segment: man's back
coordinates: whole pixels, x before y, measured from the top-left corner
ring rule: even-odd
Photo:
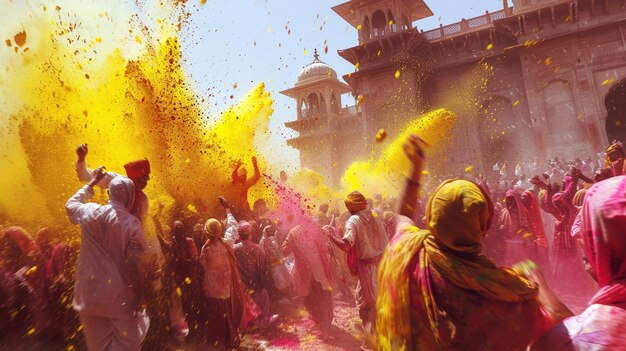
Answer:
[[[344,239],[355,245],[358,259],[370,259],[382,255],[388,243],[387,235],[382,222],[378,216],[371,211],[366,209],[350,216],[345,225],[345,232]]]
[[[264,250],[258,245],[249,240],[244,240],[234,246],[234,252],[237,259],[238,268],[243,282],[246,288],[255,290],[263,288],[263,275],[266,269],[266,262]]]
[[[75,309],[84,314],[113,318],[129,318],[135,312],[138,302],[130,285],[127,261],[129,248],[140,251],[145,247],[143,232],[139,220],[128,212],[122,204],[113,202],[103,206],[93,203],[84,203],[94,192],[85,186],[69,201],[67,207],[70,220],[76,224],[80,224],[82,231],[80,252],[77,265],[74,304]]]

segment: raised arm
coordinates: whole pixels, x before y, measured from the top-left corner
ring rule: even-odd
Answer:
[[[233,184],[237,183],[238,177],[238,172],[241,165],[242,164],[240,160],[238,160],[236,165],[231,175],[231,179]]]
[[[246,186],[249,188],[253,186],[259,181],[261,177],[261,173],[259,168],[258,163],[256,156],[252,156],[252,162],[254,170],[254,172],[253,176],[246,181]]]
[[[96,169],[91,169],[87,168],[86,164],[85,159],[88,153],[88,144],[82,144],[77,147],[76,152],[78,159],[74,166],[78,179],[82,182],[89,182],[95,175]],[[102,188],[107,189],[112,179],[119,175],[115,173],[107,172],[104,176],[96,185]]]
[[[578,178],[574,175],[572,175],[572,181],[570,182],[569,183],[564,191],[570,201],[573,199],[578,187]]]
[[[238,223],[232,212],[231,208],[231,204],[224,198],[220,196],[218,198],[221,204],[224,208],[226,212],[226,225],[224,231],[224,242],[228,244],[232,248],[236,242],[239,238],[238,231]]]
[[[411,171],[410,176],[407,180],[398,214],[409,218],[413,218],[418,204],[418,196],[423,165],[425,156],[421,144],[426,144],[418,136],[413,134],[409,137],[404,145],[404,151],[407,157],[411,162]]]
[[[106,174],[103,170],[104,166],[94,170],[94,175],[87,185],[80,188],[66,203],[65,207],[68,217],[73,224],[79,224],[86,220],[93,209],[97,204],[86,203],[94,195],[93,188],[104,176]]]

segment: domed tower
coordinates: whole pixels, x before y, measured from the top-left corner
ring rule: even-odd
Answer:
[[[297,119],[284,125],[298,132],[299,136],[288,141],[289,145],[299,150],[301,166],[316,171],[325,177],[330,183],[338,184],[345,169],[354,155],[349,151],[355,149],[362,150],[362,132],[358,124],[359,115],[355,106],[341,108],[341,96],[351,92],[350,86],[338,80],[336,71],[328,65],[320,60],[316,49],[314,55],[314,60],[300,71],[294,86],[281,92],[297,101]]]

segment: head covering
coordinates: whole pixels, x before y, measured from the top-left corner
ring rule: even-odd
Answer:
[[[243,220],[239,222],[238,225],[239,234],[244,236],[248,236],[252,235],[252,226],[248,221],[244,220]]]
[[[205,232],[211,239],[216,238],[221,238],[223,233],[222,228],[221,222],[217,219],[211,218],[206,221],[204,225],[204,230]]]
[[[537,185],[544,184],[544,183],[540,178],[538,175],[536,175],[529,179],[530,184]]]
[[[535,196],[532,192],[527,190],[521,196],[522,199],[527,199],[530,204],[529,207],[524,206],[524,209],[529,222],[532,227],[533,232],[535,236],[535,242],[542,247],[547,248],[548,244],[547,238],[545,234],[545,231],[542,220],[540,207],[537,200]]]
[[[351,214],[353,214],[366,209],[367,207],[367,201],[365,197],[358,191],[354,191],[348,194],[344,200],[346,207]]]
[[[509,269],[499,269],[485,256],[480,254],[482,240],[491,223],[493,215],[493,207],[491,201],[476,184],[465,180],[448,180],[439,186],[432,194],[426,210],[427,221],[429,230],[420,230],[413,225],[402,226],[388,247],[380,264],[378,277],[379,293],[377,303],[377,324],[378,342],[382,345],[395,345],[394,349],[413,349],[413,345],[403,345],[404,342],[411,342],[412,328],[429,328],[437,340],[443,339],[450,340],[456,327],[437,303],[439,297],[436,290],[432,289],[433,283],[432,278],[433,270],[443,277],[445,281],[463,290],[470,291],[489,300],[512,303],[528,301],[537,298],[537,286],[523,276]],[[427,312],[429,325],[416,326],[411,324],[410,309],[411,294],[420,294]],[[409,283],[414,273],[410,267],[416,259],[419,272],[417,276],[419,291],[409,291]]]
[[[133,161],[128,163],[124,165],[128,178],[135,180],[142,177],[146,176],[150,174],[150,163],[145,157],[144,159]]]
[[[622,143],[620,142],[613,142],[608,148],[607,146],[606,153],[607,155],[612,153],[614,152],[618,152],[622,154],[620,155],[624,155],[624,148]]]
[[[626,176],[618,176],[596,184],[588,190],[583,207],[582,234],[585,254],[601,288],[600,295],[610,295],[607,290],[616,289],[621,286],[622,293],[619,302],[626,303]],[[594,300],[606,300],[607,296],[595,296]]]
[[[67,269],[70,262],[70,252],[67,243],[62,243],[57,245],[56,245],[52,251],[51,257],[47,264],[46,273],[48,281],[52,280],[59,275],[65,273]]]
[[[493,206],[490,200],[477,185],[469,181],[461,180],[454,180],[445,182],[437,188],[431,197],[426,209],[426,217],[428,228],[437,241],[447,248],[457,252],[470,253],[480,253],[482,240],[491,223],[493,214]]]
[[[11,254],[22,256],[26,256],[32,259],[38,259],[40,254],[40,250],[33,240],[28,232],[22,227],[16,226],[12,226],[4,229],[0,232],[0,242],[3,242],[7,240],[11,240],[15,245],[20,252],[14,252]]]
[[[133,208],[135,200],[135,186],[132,180],[128,178],[121,176],[113,178],[109,185],[109,196],[110,202],[116,202],[122,204],[125,208],[129,210]]]

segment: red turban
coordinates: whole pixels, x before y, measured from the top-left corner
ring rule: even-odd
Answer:
[[[367,207],[367,201],[365,197],[358,191],[354,191],[346,196],[345,200],[344,200],[346,207],[351,214],[353,214],[366,209]]]
[[[130,162],[124,165],[128,178],[135,180],[142,177],[146,176],[150,174],[150,165],[148,160],[144,158],[145,159]]]

